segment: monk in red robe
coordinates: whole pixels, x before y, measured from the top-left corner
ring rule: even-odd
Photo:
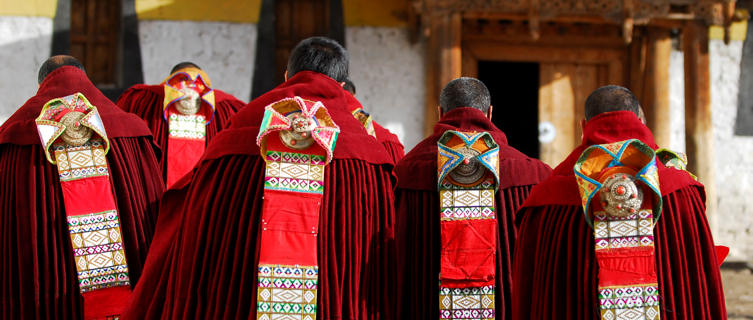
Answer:
[[[251,319],[275,312],[294,312],[303,319],[394,319],[394,252],[385,246],[394,240],[392,160],[386,151],[351,114],[352,100],[341,84],[348,71],[347,51],[333,40],[315,37],[301,41],[291,53],[284,83],[251,102],[233,117],[228,128],[219,133],[209,145],[206,153],[190,176],[186,176],[165,196],[155,238],[143,277],[126,314],[126,319]],[[300,181],[280,189],[283,179],[276,168],[277,155],[288,153],[292,149],[302,152],[323,152],[311,155],[294,155],[295,159],[319,159],[326,163],[321,181]],[[271,281],[283,268],[266,268],[278,258],[286,258],[285,274],[299,277],[279,282]],[[292,284],[271,294],[278,300],[270,302],[269,287]],[[316,188],[306,194],[293,192],[302,185]],[[286,173],[299,176],[288,162]],[[283,143],[287,151],[276,153]],[[305,232],[287,233],[291,228]],[[314,172],[309,166],[300,171]],[[339,131],[335,144],[332,138]],[[281,226],[280,217],[287,219]]]
[[[392,133],[374,120],[370,114],[361,108],[352,110],[352,114],[363,124],[369,134],[375,137],[386,149],[392,158],[394,163],[396,163],[404,157],[404,147],[396,135]],[[346,79],[343,88],[355,97],[356,93],[356,88],[354,84],[350,79]],[[360,105],[357,101],[351,103],[353,106]]]
[[[619,157],[629,145],[644,146],[643,156],[658,148],[651,133],[639,118],[641,113],[639,102],[629,90],[618,86],[606,86],[596,90],[587,99],[582,143],[555,169],[551,177],[534,188],[517,217],[520,224],[513,268],[514,279],[513,304],[515,319],[593,319],[606,318],[620,312],[649,319],[726,319],[725,303],[720,276],[719,263],[705,213],[705,196],[703,186],[684,171],[664,166],[660,161],[648,165],[659,183],[651,183],[655,189],[643,189],[645,203],[650,194],[656,194],[653,211],[654,225],[649,224],[639,244],[632,242],[636,234],[631,228],[611,229],[615,226],[626,227],[618,222],[609,222],[610,234],[596,237],[594,230],[601,231],[597,218],[606,216],[590,211],[584,215],[584,203],[590,208],[604,207],[611,216],[610,193],[604,193],[601,199],[586,202],[579,192],[593,186],[595,181],[580,173],[593,152],[602,153],[611,147],[615,157],[604,171],[626,169],[628,161]],[[652,290],[602,291],[612,283],[619,283],[625,280],[652,286]],[[593,188],[601,193],[605,191],[626,194],[625,184],[612,189]],[[622,261],[621,266],[614,266],[614,261]],[[602,242],[594,243],[603,237],[609,237]],[[619,295],[632,295],[628,298],[622,299]],[[600,182],[610,186],[608,179]],[[636,256],[636,252],[643,252],[643,256]],[[614,151],[621,144],[624,148]],[[647,246],[652,250],[642,251]],[[629,279],[638,276],[642,279]]]
[[[211,86],[211,81],[207,74],[193,62],[183,62],[176,65],[171,71],[169,76],[159,85],[149,85],[139,84],[130,88],[119,98],[117,105],[124,110],[135,114],[145,120],[162,152],[160,163],[162,170],[162,176],[168,187],[173,184],[193,167],[201,156],[207,143],[221,130],[227,125],[229,118],[246,104],[229,94]]]
[[[128,300],[131,287],[139,279],[157,219],[158,201],[163,191],[152,136],[141,119],[118,108],[95,87],[87,77],[80,62],[69,56],[55,56],[46,61],[39,70],[39,90],[0,127],[0,246],[2,253],[0,260],[0,319],[97,319],[117,315]],[[79,146],[79,150],[96,147],[94,160],[83,152],[68,152],[70,162],[63,158],[69,141]],[[74,119],[85,113],[85,118]],[[85,210],[94,207],[106,209]]]
[[[480,314],[455,317],[452,312],[463,312],[446,308],[440,301],[440,283],[472,281],[473,275],[451,280],[451,269],[447,264],[452,258],[445,254],[455,249],[444,248],[454,237],[443,234],[459,228],[445,224],[446,220],[442,213],[447,207],[440,202],[438,187],[438,143],[447,132],[487,133],[498,147],[498,177],[497,192],[491,192],[488,201],[493,199],[495,220],[491,220],[491,231],[482,237],[495,240],[488,242],[497,250],[489,250],[488,257],[476,257],[467,261],[471,269],[488,271],[487,279],[494,287],[491,291],[494,306],[485,310],[493,317],[500,319],[510,318],[511,310],[511,279],[512,253],[516,236],[514,214],[526,198],[532,187],[547,177],[552,170],[546,165],[535,159],[530,158],[508,145],[505,134],[491,122],[490,93],[483,83],[474,78],[461,78],[451,81],[440,94],[440,121],[435,125],[433,134],[421,142],[397,164],[398,186],[396,191],[397,243],[401,281],[399,286],[400,306],[399,315],[406,319],[475,319],[487,318]],[[480,306],[468,307],[467,312],[482,312]],[[455,238],[460,237],[469,229],[455,234]],[[481,219],[481,214],[471,216],[475,219]],[[459,217],[453,222],[464,223]],[[456,211],[474,209],[463,208]]]

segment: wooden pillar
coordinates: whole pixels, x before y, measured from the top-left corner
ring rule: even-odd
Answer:
[[[462,68],[461,39],[462,17],[460,13],[432,12],[429,18],[429,31],[426,52],[426,88],[425,135],[430,135],[438,118],[437,107],[439,103],[439,96],[443,87],[451,80],[460,77]]]
[[[715,186],[715,179],[712,116],[710,94],[710,77],[708,47],[708,27],[697,21],[691,21],[686,24],[683,31],[684,74],[685,82],[685,124],[686,150],[689,161],[688,169],[697,175],[699,179],[706,187],[706,195],[707,215],[713,232],[716,226],[716,206],[717,200]]]
[[[642,102],[647,119],[647,124],[654,134],[655,140],[658,145],[664,147],[668,147],[671,139],[671,119],[669,89],[670,76],[669,75],[669,68],[672,45],[669,30],[660,28],[648,28],[648,35],[647,62],[646,66],[645,83]]]

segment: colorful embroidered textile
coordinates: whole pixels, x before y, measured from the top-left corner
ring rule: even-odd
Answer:
[[[494,319],[494,292],[497,225],[494,198],[496,189],[499,183],[498,154],[499,148],[490,135],[486,132],[474,133],[447,131],[438,140],[438,188],[440,195],[441,256],[440,277],[440,319]]]
[[[659,290],[657,282],[653,228],[661,213],[662,203],[654,151],[650,147],[636,139],[632,139],[615,143],[591,146],[584,151],[574,166],[575,177],[578,183],[586,219],[594,227],[595,253],[599,268],[599,298],[602,319],[659,319]],[[594,201],[596,195],[600,196]]]
[[[688,162],[687,155],[681,152],[672,151],[672,150],[664,148],[656,149],[656,158],[661,162],[667,167],[674,168],[680,170],[686,171],[693,179],[697,180],[696,176],[687,170],[687,166]]]
[[[361,108],[359,108],[352,111],[353,116],[360,122],[362,123],[368,134],[375,138],[377,138],[372,117],[372,116]]]
[[[127,302],[130,294],[130,282],[117,210],[111,188],[107,161],[105,156],[110,147],[104,126],[96,108],[81,94],[76,94],[51,100],[44,106],[40,115],[36,120],[38,132],[48,161],[57,165],[74,257],[78,273],[79,287],[84,299],[85,319],[97,319],[116,316]]]
[[[257,142],[266,161],[265,183],[262,222],[261,248],[258,269],[257,319],[299,319],[316,320],[318,274],[317,241],[320,208],[324,189],[324,169],[331,160],[340,128],[333,122],[322,103],[305,100],[298,96],[278,101],[266,107]]]
[[[206,125],[214,118],[215,102],[214,91],[211,87],[211,83],[208,76],[201,70],[196,68],[184,68],[172,74],[163,82],[164,92],[164,104],[163,115],[168,124],[167,161],[167,178],[166,185],[170,187],[185,174],[190,171],[203,154],[206,142]]]

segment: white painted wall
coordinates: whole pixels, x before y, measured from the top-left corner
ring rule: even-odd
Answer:
[[[210,77],[214,88],[222,90],[231,94],[243,101],[248,101],[250,96],[256,47],[257,29],[255,24],[216,22],[141,20],[139,24],[139,34],[144,75],[144,81],[149,84],[158,84],[167,77],[172,67],[179,62],[190,61],[200,66]]]
[[[350,55],[350,76],[356,87],[356,96],[366,110],[372,114],[375,120],[397,135],[405,146],[406,152],[423,139],[425,96],[424,47],[422,43],[410,44],[408,37],[408,30],[403,28],[369,27],[346,27],[346,45]]]
[[[733,41],[727,46],[720,40],[711,40],[709,45],[710,63],[712,114],[714,138],[716,181],[718,199],[716,240],[720,243],[731,247],[731,259],[753,261],[753,136],[735,136],[734,129],[737,114],[739,83],[743,41]],[[753,88],[746,88],[743,90],[752,90]]]
[[[36,93],[38,87],[37,78],[38,69],[49,56],[51,48],[52,19],[44,17],[27,17],[1,16],[0,21],[0,64],[2,72],[0,72],[0,119],[1,124],[20,107],[27,100]]]

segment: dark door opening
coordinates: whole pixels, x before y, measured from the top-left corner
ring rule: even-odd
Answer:
[[[509,145],[531,157],[539,158],[538,121],[539,63],[525,63],[498,61],[478,61],[478,78],[489,88],[493,108],[492,117],[492,122],[506,134]]]

